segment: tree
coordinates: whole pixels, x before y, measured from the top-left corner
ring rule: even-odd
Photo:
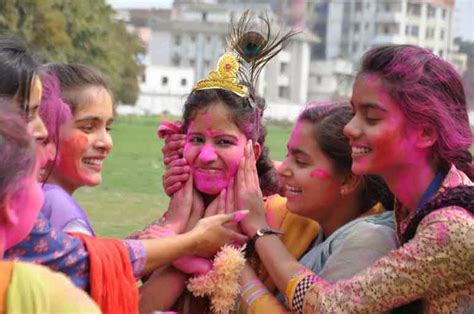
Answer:
[[[79,1],[57,0],[0,0],[0,34],[10,34],[24,39],[29,47],[39,58],[43,62],[71,62],[89,64],[99,69],[106,74],[110,81],[112,90],[117,101],[130,104],[135,103],[139,92],[138,83],[138,78],[144,70],[137,57],[146,51],[137,37],[127,32],[125,23],[114,18],[116,12],[103,0],[83,0]]]

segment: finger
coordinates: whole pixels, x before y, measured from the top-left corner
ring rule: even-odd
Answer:
[[[245,148],[246,152],[245,173],[245,178],[247,186],[248,188],[249,186],[249,185],[254,183],[253,180],[253,169],[255,166],[255,162],[251,155],[251,140],[249,140]]]
[[[171,196],[176,192],[181,189],[182,185],[182,183],[180,182],[176,182],[176,183],[170,186],[165,188],[165,193],[169,196]]]
[[[162,152],[165,157],[166,157],[170,156],[179,152],[179,150],[183,148],[185,143],[184,139],[180,141],[174,141],[166,143],[162,148]]]
[[[168,168],[170,163],[173,162],[173,161],[181,158],[181,155],[180,154],[176,154],[168,157],[164,157],[163,159],[164,165],[165,165],[167,169]]]
[[[235,211],[234,202],[235,193],[234,192],[234,178],[231,178],[227,189],[226,196],[225,213],[231,213]]]
[[[188,165],[187,160],[185,158],[175,157],[179,155],[175,155],[173,156],[174,160],[169,163],[169,167],[171,168],[176,167],[180,167]]]
[[[169,169],[165,171],[164,176],[163,174],[164,179],[171,178],[169,177],[185,174],[190,174],[191,169],[190,168],[189,166],[178,166]]]
[[[241,159],[239,165],[239,166],[236,177],[237,179],[237,189],[242,190],[244,190],[246,186],[245,181],[245,154]]]
[[[217,214],[225,214],[226,210],[226,199],[227,189],[223,189],[219,195],[218,197],[219,197],[217,208]]]
[[[228,222],[234,221],[235,218],[233,217],[238,216],[247,215],[249,211],[247,210],[244,210],[240,211],[228,214],[224,214],[216,215],[207,219],[212,220],[213,224],[214,223],[222,225]]]
[[[180,141],[184,141],[187,135],[179,133],[173,133],[175,134],[171,134],[165,138],[165,143]]]
[[[247,242],[250,239],[245,235],[241,234],[231,230],[227,229],[226,233],[227,232],[230,239],[230,243],[236,244],[240,244],[241,245]]]

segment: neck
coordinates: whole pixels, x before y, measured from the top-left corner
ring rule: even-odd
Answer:
[[[213,200],[217,197],[216,195],[212,195],[201,193],[205,207],[207,208],[210,203],[212,203]]]
[[[347,223],[359,217],[361,213],[355,193],[352,193],[345,198],[340,200],[339,204],[331,207],[331,212],[332,214],[325,219],[317,222],[321,225],[325,239],[328,237],[338,229]]]
[[[437,167],[426,162],[427,163],[410,164],[389,173],[382,175],[388,186],[398,200],[410,211],[416,210],[416,208],[424,193],[435,176]]]
[[[59,186],[72,196],[72,195],[78,188],[77,186],[73,186],[70,184],[69,184],[63,180],[60,179],[52,175],[47,179],[47,181],[45,182],[52,184],[58,185]]]

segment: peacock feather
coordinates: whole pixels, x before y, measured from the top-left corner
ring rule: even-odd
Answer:
[[[267,15],[255,17],[248,9],[242,15],[237,24],[231,23],[228,40],[228,49],[236,55],[241,68],[237,74],[241,84],[245,84],[249,89],[249,96],[254,102],[256,95],[255,90],[258,78],[265,65],[286,46],[290,38],[298,33],[292,30],[285,32],[280,28],[276,35],[271,33],[271,23]]]

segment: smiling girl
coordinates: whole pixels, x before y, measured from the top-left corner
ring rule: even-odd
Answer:
[[[41,212],[51,221],[52,225],[65,231],[78,232],[90,235],[95,235],[86,213],[71,196],[80,186],[95,186],[101,183],[103,162],[111,150],[113,145],[109,130],[114,117],[113,108],[113,100],[104,76],[98,71],[88,66],[77,64],[51,64],[46,66],[46,73],[43,77],[45,89],[40,113],[48,129],[51,142],[57,149],[56,155],[49,167],[51,169],[44,188],[46,200]]]
[[[373,265],[349,279],[332,282],[293,261],[290,257],[272,253],[283,244],[275,237],[265,237],[256,243],[257,252],[265,265],[273,270],[271,274],[281,292],[286,296],[292,311],[299,313],[343,312],[348,313],[368,313],[381,312],[409,304],[401,309],[401,313],[451,313],[470,312],[474,305],[474,270],[472,266],[474,247],[474,198],[472,157],[468,150],[473,141],[469,125],[466,99],[461,79],[452,66],[425,49],[407,45],[396,45],[375,48],[367,52],[362,61],[362,68],[353,87],[351,103],[355,114],[344,130],[352,147],[352,170],[357,175],[374,174],[382,176],[396,196],[394,212],[397,224],[397,236],[402,246],[376,261]],[[259,208],[249,206],[256,215]]]

